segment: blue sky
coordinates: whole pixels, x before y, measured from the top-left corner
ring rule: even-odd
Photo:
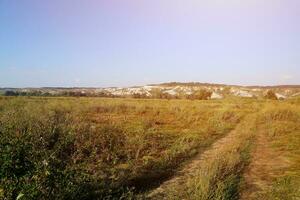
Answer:
[[[77,0],[0,0],[0,87],[85,86],[99,87],[116,86],[131,86],[172,81],[187,82],[191,81],[248,85],[300,84],[300,0],[230,0],[226,1],[216,0],[121,0],[89,0],[85,1]]]

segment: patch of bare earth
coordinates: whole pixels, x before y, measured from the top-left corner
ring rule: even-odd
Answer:
[[[204,152],[200,153],[186,165],[177,173],[171,179],[164,182],[157,188],[150,192],[148,196],[147,195],[148,199],[152,199],[154,200],[161,199],[159,200],[167,199],[169,198],[165,196],[169,190],[173,188],[178,188],[178,189],[182,188],[180,186],[185,184],[188,179],[195,176],[197,171],[200,167],[202,165],[206,162],[211,158],[217,154],[215,153],[224,146],[232,141],[234,137],[237,137],[237,131],[233,130],[224,137],[215,142],[210,149],[209,149]]]
[[[258,198],[258,194],[263,193],[268,190],[271,186],[273,180],[277,177],[284,175],[286,170],[290,164],[288,160],[283,156],[282,152],[278,151],[271,147],[271,139],[262,130],[258,133],[255,147],[251,154],[251,162],[246,169],[244,174],[245,182],[240,199],[245,200],[253,200]]]

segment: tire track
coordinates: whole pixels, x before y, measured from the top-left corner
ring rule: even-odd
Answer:
[[[208,160],[214,156],[215,156],[217,152],[221,149],[227,144],[231,142],[232,140],[238,136],[237,125],[235,129],[231,131],[224,137],[215,142],[209,149],[197,155],[185,166],[178,172],[177,172],[173,178],[164,182],[157,188],[152,191],[147,195],[147,199],[167,199],[166,195],[165,195],[167,191],[171,188],[177,188],[184,184],[188,179],[194,176],[197,171],[200,167],[202,165]]]

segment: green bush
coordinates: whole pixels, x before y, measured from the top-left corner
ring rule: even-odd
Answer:
[[[74,152],[74,137],[70,127],[70,123],[66,118],[65,113],[57,110],[46,114],[43,118],[37,118],[38,116],[28,113],[26,109],[21,108],[13,111],[11,110],[5,115],[1,116],[0,137],[0,159],[1,167],[0,169],[1,187],[4,191],[4,196],[8,199],[14,199],[21,194],[25,196],[21,198],[32,199],[54,199],[54,197],[64,197],[73,192],[74,188],[73,177],[76,173],[67,167],[72,160],[72,155]]]
[[[67,105],[46,104],[32,103],[16,99],[8,102],[0,113],[0,199],[15,199],[18,197],[22,199],[111,199],[126,195],[131,195],[129,189],[118,184],[124,175],[121,170],[117,170],[110,166],[115,166],[127,160],[124,145],[126,138],[122,131],[116,127],[108,125],[94,128],[90,123],[75,123],[77,116],[69,110]]]

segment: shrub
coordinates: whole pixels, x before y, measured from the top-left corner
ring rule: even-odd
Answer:
[[[274,100],[278,100],[278,99],[275,93],[273,92],[275,91],[269,90],[268,90],[265,96],[266,99]]]
[[[0,161],[1,165],[0,172],[1,186],[7,199],[16,199],[17,196],[22,194],[26,199],[44,199],[58,197],[63,197],[73,192],[73,178],[74,172],[70,169],[68,169],[68,165],[71,161],[71,157],[74,150],[74,141],[72,133],[70,133],[70,125],[66,118],[64,112],[55,111],[51,113],[47,113],[45,117],[37,119],[38,115],[33,115],[29,113],[25,109],[21,109],[6,113],[10,117],[4,116],[0,119],[1,123],[0,130],[0,152],[1,156]]]
[[[197,100],[195,99],[202,100],[206,100],[210,99],[210,98],[212,94],[212,92],[205,90],[198,90],[200,91],[196,91],[192,94],[187,96],[188,99]]]

